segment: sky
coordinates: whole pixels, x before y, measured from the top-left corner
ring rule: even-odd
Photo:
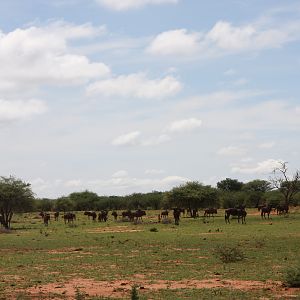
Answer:
[[[300,5],[298,0],[212,0],[208,1],[184,0],[2,0],[0,6],[0,176],[14,176],[32,184],[32,188],[37,197],[57,197],[77,191],[90,190],[102,195],[124,195],[136,192],[164,191],[187,181],[197,181],[214,186],[217,182],[227,177],[246,182],[257,178],[268,179],[272,170],[278,166],[278,161],[287,161],[291,172],[300,166],[300,84]]]

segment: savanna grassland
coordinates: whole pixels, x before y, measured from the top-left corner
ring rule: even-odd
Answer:
[[[12,232],[0,234],[0,299],[130,299],[132,286],[137,286],[139,299],[287,299],[300,299],[300,289],[285,287],[283,284],[286,272],[291,267],[300,265],[300,211],[294,208],[288,216],[278,216],[273,213],[271,220],[262,220],[256,209],[248,210],[247,224],[238,224],[236,219],[226,225],[224,221],[224,212],[220,210],[217,217],[204,219],[181,218],[180,225],[168,224],[157,223],[157,211],[148,211],[141,224],[135,225],[129,222],[113,221],[111,214],[107,223],[88,220],[81,212],[77,213],[77,221],[73,224],[65,225],[62,219],[56,222],[52,219],[48,227],[44,226],[40,217],[34,213],[15,216]]]

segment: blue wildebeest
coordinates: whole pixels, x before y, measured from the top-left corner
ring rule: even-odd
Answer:
[[[204,210],[204,217],[210,217],[215,215],[213,214],[217,214],[217,209],[213,208],[208,208]]]
[[[269,220],[269,218],[270,214],[272,210],[272,206],[268,205],[260,208],[261,212],[261,218],[264,218],[265,220],[267,214]]]
[[[59,216],[59,212],[57,210],[54,214],[54,217],[55,221],[58,221]]]
[[[68,223],[72,222],[72,224],[75,219],[76,221],[76,215],[74,213],[68,212],[69,213],[65,213],[63,216],[63,218],[66,225],[67,221]]]
[[[240,219],[242,220],[242,224],[246,223],[245,221],[247,213],[244,208],[229,208],[225,210],[225,221],[226,223],[230,223],[230,216],[237,216],[238,220],[238,223],[240,223]]]
[[[99,211],[98,217],[98,221],[101,222],[103,221],[106,222],[108,218],[108,211],[104,210],[103,209],[100,213]]]
[[[286,204],[281,204],[276,207],[277,213],[277,215],[284,214],[282,213],[287,214],[289,211],[289,206]]]

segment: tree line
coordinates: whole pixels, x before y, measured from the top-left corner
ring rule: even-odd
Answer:
[[[14,177],[0,177],[0,223],[9,229],[12,217],[15,212],[44,211],[78,211],[93,210],[98,211],[102,210],[167,209],[178,207],[192,210],[211,207],[218,208],[226,208],[244,205],[247,207],[257,207],[262,204],[267,204],[275,207],[280,204],[291,205],[300,205],[300,174],[298,170],[292,176],[288,176],[287,163],[283,162],[279,168],[274,169],[273,174],[269,181],[258,179],[243,183],[237,179],[227,178],[218,182],[216,188],[196,181],[185,183],[170,190],[165,192],[155,191],[148,193],[134,193],[130,195],[122,196],[100,196],[92,191],[74,192],[67,196],[60,197],[56,199],[49,199],[45,198],[41,199],[34,197],[30,184]]]

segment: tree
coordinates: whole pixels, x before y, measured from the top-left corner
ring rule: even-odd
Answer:
[[[226,178],[226,179],[219,182],[217,184],[218,189],[229,192],[235,191],[239,191],[241,190],[243,186],[243,182],[240,182],[236,179]]]
[[[270,181],[273,188],[276,189],[283,195],[284,199],[284,204],[288,206],[291,202],[293,198],[300,190],[300,173],[298,169],[292,176],[288,176],[288,169],[287,162],[278,162],[280,167],[276,167],[273,171],[273,177],[270,178]]]
[[[272,188],[270,182],[263,180],[256,179],[244,184],[242,190],[246,192],[247,192],[248,205],[256,207],[262,202],[263,196],[264,196],[266,192],[270,191]]]
[[[70,211],[74,209],[74,202],[68,197],[63,197],[65,196],[58,198],[55,202],[55,209],[59,211],[64,211],[62,212]]]
[[[12,217],[15,212],[19,212],[28,211],[33,205],[34,196],[29,183],[26,183],[21,180],[11,176],[9,177],[0,177],[0,212],[2,216],[2,222],[5,228],[9,230]]]

